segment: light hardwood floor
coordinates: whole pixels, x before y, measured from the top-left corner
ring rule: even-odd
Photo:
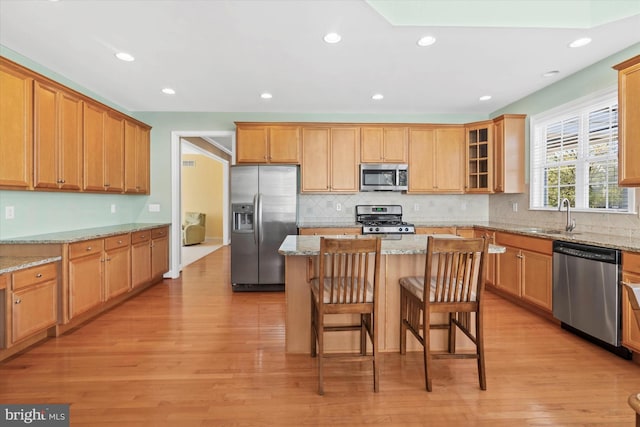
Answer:
[[[71,426],[330,426],[355,426],[369,424],[397,426],[633,426],[634,414],[626,402],[629,394],[640,391],[640,366],[616,357],[489,293],[486,320],[487,392],[479,389],[473,360],[434,360],[433,393],[424,391],[421,353],[382,355],[380,393],[373,393],[370,364],[326,363],[325,396],[317,395],[316,361],[307,355],[284,355],[284,295],[280,293],[231,293],[229,282],[229,247],[225,247],[186,267],[180,280],[167,280],[69,334],[46,342],[0,365],[0,403],[71,403]]]

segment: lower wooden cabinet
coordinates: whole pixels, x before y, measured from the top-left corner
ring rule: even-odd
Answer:
[[[104,262],[105,271],[104,273],[105,301],[122,294],[128,292],[131,288],[131,245],[130,234],[120,235],[106,238],[104,242],[105,247]]]
[[[628,348],[635,352],[640,352],[640,328],[630,305],[627,291],[623,287],[622,300],[622,344]],[[622,281],[629,283],[640,284],[640,253],[623,252],[622,277]]]
[[[416,227],[416,234],[450,234],[455,235],[456,233],[456,227],[454,226],[452,227]]]
[[[7,330],[7,348],[37,333],[45,330],[55,325],[58,320],[58,263],[51,263],[22,270],[12,273],[10,298],[7,299],[10,304],[8,320],[11,326]]]
[[[68,249],[68,320],[86,312],[91,312],[95,309],[100,311],[105,303],[134,289],[147,285],[159,278],[169,270],[169,256],[168,227],[159,227],[151,229],[69,244]]]
[[[299,228],[299,235],[357,235],[361,234],[361,227],[322,227],[318,228]]]
[[[496,264],[498,255],[501,257],[505,254],[487,254],[487,266],[486,273],[485,284],[489,286],[495,285],[496,281]],[[484,237],[489,240],[490,245],[495,243],[495,231],[479,228],[475,228],[473,237]]]
[[[132,233],[131,240],[131,283],[133,288],[139,287],[147,283],[151,280],[151,248],[150,244],[151,238],[151,230],[145,230]]]
[[[169,243],[168,236],[169,232],[168,227],[164,227],[151,230],[151,276],[152,280],[161,278],[163,274],[169,270]]]
[[[494,284],[496,288],[517,298],[532,304],[548,312],[552,311],[552,240],[536,238],[516,234],[497,232],[494,237],[497,245],[505,246],[506,252],[496,257],[496,280]]]
[[[123,233],[106,237],[70,243],[33,244],[21,245],[19,250],[24,256],[60,257],[62,262],[50,263],[0,275],[0,361],[50,335],[58,335],[76,327],[93,317],[129,298],[145,287],[162,280],[162,275],[169,270],[169,226],[160,226],[139,231]]]
[[[103,253],[104,243],[103,239],[92,240],[75,243],[69,245],[69,264],[68,268],[69,272],[69,317],[70,319],[91,309],[100,305],[103,301]]]

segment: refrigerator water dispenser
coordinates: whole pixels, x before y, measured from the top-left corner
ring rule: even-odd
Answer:
[[[233,231],[237,231],[240,232],[244,231],[248,232],[252,232],[254,228],[254,209],[252,204],[232,204]]]

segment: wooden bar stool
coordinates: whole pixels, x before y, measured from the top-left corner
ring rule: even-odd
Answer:
[[[475,239],[453,238],[449,239],[428,237],[426,263],[424,276],[404,277],[399,279],[400,289],[400,354],[406,354],[406,334],[409,330],[423,347],[423,351],[426,391],[432,391],[431,370],[431,358],[473,358],[477,360],[480,388],[486,391],[486,383],[482,324],[483,318],[483,306],[482,299],[484,291],[486,266],[485,261],[488,249],[488,241],[483,238]],[[448,329],[448,351],[435,353],[430,350],[430,329]],[[455,347],[456,328],[461,330],[476,346],[476,353],[457,353]],[[430,318],[432,313],[448,313],[448,322],[441,324],[431,324]],[[475,332],[471,331],[471,313],[475,313]]]
[[[323,373],[325,357],[349,361],[371,360],[373,364],[374,389],[377,393],[379,386],[379,373],[377,340],[378,334],[378,321],[376,305],[378,293],[381,239],[377,238],[355,239],[333,239],[321,237],[319,258],[318,277],[311,279],[311,357],[318,356],[318,393],[323,396]],[[345,331],[360,331],[360,353],[325,353],[324,344],[324,334],[328,332]],[[354,323],[335,325],[325,325],[325,316],[337,314],[358,314],[358,321]],[[366,345],[367,335],[372,343],[372,352],[367,354]]]

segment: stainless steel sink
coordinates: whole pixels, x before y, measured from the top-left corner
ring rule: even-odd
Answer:
[[[582,233],[571,232],[568,232],[564,230],[560,229],[550,229],[546,228],[530,227],[532,228],[527,228],[523,229],[523,231],[531,233],[545,234],[554,235],[567,235],[565,236],[578,235]]]

